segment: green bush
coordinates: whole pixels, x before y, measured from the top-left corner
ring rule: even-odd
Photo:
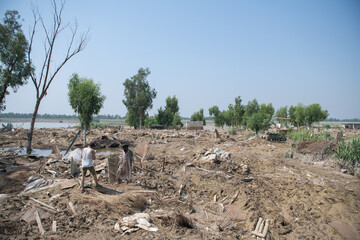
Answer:
[[[236,132],[236,128],[232,127],[233,128],[229,129],[228,133],[234,135],[236,135],[237,131]]]
[[[245,139],[248,139],[254,136],[255,136],[256,133],[254,132],[250,132],[246,134]]]
[[[326,124],[323,126],[327,129],[330,129],[331,125],[330,127],[330,124]]]
[[[293,140],[300,142],[307,141],[315,141],[315,142],[319,141],[328,140],[332,140],[333,138],[331,134],[328,130],[324,130],[316,134],[313,130],[302,130],[298,131],[291,131],[288,133],[288,137]]]
[[[107,123],[95,122],[91,122],[90,126],[94,128],[104,128],[108,127],[108,124]]]
[[[355,138],[347,141],[341,140],[338,144],[336,148],[336,153],[338,158],[342,160],[345,164],[346,165],[352,169],[356,166],[360,164],[360,138]]]

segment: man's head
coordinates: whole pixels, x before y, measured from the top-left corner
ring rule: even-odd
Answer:
[[[122,147],[125,152],[129,151],[128,150],[128,144],[124,144]]]
[[[93,143],[88,144],[89,147],[94,148],[95,146],[96,145],[92,142]]]

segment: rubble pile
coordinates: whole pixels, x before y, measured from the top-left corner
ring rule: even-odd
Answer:
[[[77,129],[38,129],[34,135],[34,148],[51,150],[48,156],[21,154],[20,150],[26,143],[26,130],[20,129],[1,133],[0,139],[0,187],[0,239],[41,239],[92,238],[106,239],[123,237],[131,239],[252,239],[252,236],[268,239],[284,239],[319,238],[349,239],[360,234],[360,199],[359,179],[334,168],[327,168],[318,164],[303,163],[296,158],[285,157],[284,153],[292,147],[290,142],[272,142],[256,137],[247,138],[248,131],[231,136],[219,128],[215,131],[157,130],[90,129],[86,142],[95,143],[96,155],[95,168],[101,187],[96,187],[90,174],[85,181],[85,193],[81,193],[80,182],[81,176],[79,155],[84,142],[80,136],[67,155],[63,155],[77,133]],[[135,155],[135,167],[131,183],[109,183],[110,172],[108,159],[121,157],[121,146],[126,142]],[[318,147],[301,143],[296,149],[296,154],[316,155]],[[328,161],[328,156],[324,155],[321,161]]]

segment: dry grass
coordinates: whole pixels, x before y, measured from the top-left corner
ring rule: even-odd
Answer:
[[[110,211],[115,210],[120,213],[125,214],[131,214],[138,211],[142,212],[147,208],[148,204],[147,198],[142,194],[138,194],[130,193],[132,194],[110,195],[102,194],[98,193],[96,197],[83,195],[79,202],[96,206],[96,208],[104,208]]]

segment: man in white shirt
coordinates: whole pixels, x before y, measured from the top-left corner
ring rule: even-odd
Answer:
[[[84,188],[84,184],[86,173],[87,175],[87,170],[89,170],[93,177],[95,181],[96,187],[98,187],[99,186],[93,162],[96,160],[95,151],[92,147],[94,147],[94,145],[93,144],[89,144],[86,148],[83,148],[81,153],[82,165],[82,178],[81,182],[82,192],[85,192]]]

